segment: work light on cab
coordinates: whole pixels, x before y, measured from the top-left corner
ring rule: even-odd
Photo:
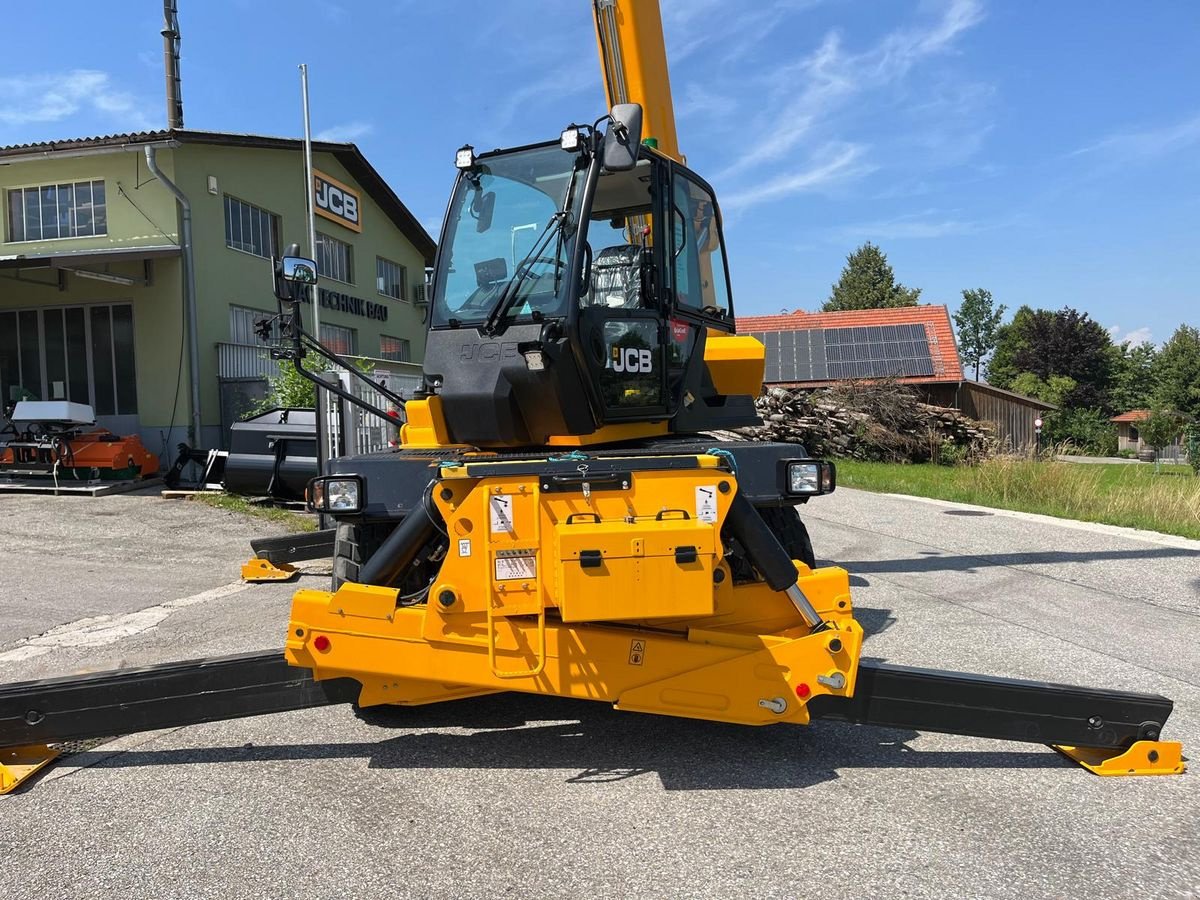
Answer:
[[[457,169],[469,169],[475,167],[476,159],[473,147],[468,144],[456,151],[455,164]]]

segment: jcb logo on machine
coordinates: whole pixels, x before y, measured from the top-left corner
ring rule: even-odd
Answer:
[[[649,349],[613,346],[611,350],[610,368],[616,372],[641,373],[650,373],[653,369],[653,352]]]

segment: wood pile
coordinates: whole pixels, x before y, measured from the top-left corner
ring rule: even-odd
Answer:
[[[958,411],[926,404],[908,387],[891,382],[847,382],[815,390],[768,388],[755,403],[764,424],[724,434],[750,440],[801,443],[813,457],[840,457],[893,462],[908,461],[969,462],[994,454],[995,438],[991,426],[969,418]]]

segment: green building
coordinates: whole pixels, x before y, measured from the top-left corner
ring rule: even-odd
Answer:
[[[289,139],[175,129],[0,148],[0,405],[25,396],[91,404],[100,424],[118,433],[139,433],[147,446],[165,458],[198,421],[200,447],[222,447],[229,423],[266,389],[265,375],[277,371],[254,327],[275,312],[271,261],[289,242],[308,247],[302,141]],[[417,384],[424,344],[424,274],[434,255],[435,242],[353,144],[315,142],[313,158],[321,342],[340,352],[375,360],[376,370],[397,375],[399,384]],[[198,410],[193,410],[187,276],[182,200],[191,210]],[[307,327],[312,327],[312,304],[305,309]]]

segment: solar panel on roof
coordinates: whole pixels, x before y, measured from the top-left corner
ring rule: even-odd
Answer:
[[[799,382],[835,379],[933,376],[934,366],[925,329],[922,325],[901,324],[881,326],[863,326],[750,333],[764,343],[766,350],[764,378],[769,382]]]

